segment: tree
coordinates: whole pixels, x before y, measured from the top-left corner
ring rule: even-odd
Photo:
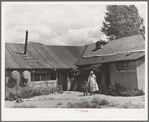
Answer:
[[[109,41],[110,40],[117,39],[125,37],[134,35],[139,34],[139,33],[144,32],[145,28],[143,25],[140,30],[140,27],[143,23],[143,19],[139,16],[138,11],[138,9],[133,5],[108,5],[106,9],[107,9],[106,13],[105,14],[105,22],[103,22],[103,28],[102,26],[101,31],[107,35]],[[144,30],[142,31],[142,27]]]

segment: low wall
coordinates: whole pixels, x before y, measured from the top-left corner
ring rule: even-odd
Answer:
[[[130,60],[129,65],[128,67],[134,70],[127,70],[117,71],[116,68],[116,63],[111,63],[110,66],[110,81],[111,85],[112,85],[114,86],[116,82],[120,84],[124,87],[128,89],[131,89],[138,88],[137,77],[136,65],[136,61],[131,61]]]
[[[140,59],[136,61],[137,69],[137,76],[138,84],[138,88],[144,91],[145,91],[145,64],[144,60]]]

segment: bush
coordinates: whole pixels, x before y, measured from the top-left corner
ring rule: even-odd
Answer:
[[[144,92],[141,90],[135,89],[131,89],[133,90],[127,90],[120,92],[120,95],[123,96],[137,96],[144,95]]]
[[[129,92],[124,91],[119,93],[121,94],[119,95],[124,96],[129,96],[128,93]]]
[[[117,88],[113,86],[109,86],[106,93],[109,95],[116,96],[117,96],[118,92],[118,89]]]
[[[34,96],[45,95],[47,95],[55,92],[59,93],[63,93],[63,92],[60,85],[56,86],[58,87],[46,86],[33,87],[31,88],[32,87],[27,87],[23,89],[23,90],[16,94],[17,93],[10,92],[8,96],[6,96],[5,100],[7,100],[12,101],[17,99],[18,98],[24,98],[22,99],[26,98],[30,98]]]
[[[84,102],[74,103],[68,103],[67,106],[69,108],[91,108],[91,107],[88,101],[82,101]]]
[[[28,87],[25,88],[15,96],[18,98],[29,98],[33,96],[33,92],[34,93],[32,88]]]
[[[33,96],[46,95],[51,94],[49,93],[53,93],[54,89],[52,86],[40,86],[38,87],[34,87],[32,88],[33,92]]]
[[[6,100],[12,101],[17,99],[16,93],[15,95],[13,92],[10,92],[9,95],[6,96],[5,99]]]
[[[9,95],[6,96],[5,99],[6,100],[12,101],[17,99],[18,98],[29,98],[33,96],[33,90],[30,88],[26,88],[21,91],[17,93],[10,92]]]
[[[88,101],[84,101],[76,104],[76,108],[91,108],[89,102]]]
[[[109,103],[107,99],[102,99],[101,102],[97,103],[100,105],[108,105]]]
[[[91,102],[92,103],[94,103],[98,105],[108,105],[109,103],[107,99],[94,98],[93,99]]]
[[[104,99],[96,98],[94,98],[90,101],[92,102],[87,101],[83,101],[78,103],[68,103],[67,106],[69,108],[101,108],[101,106],[106,105],[110,104],[109,103],[108,100]]]
[[[58,105],[62,105],[62,103],[60,102],[58,103],[56,104]]]
[[[135,96],[144,95],[144,92],[141,90],[137,89],[133,89],[129,90],[121,86],[120,84],[116,83],[115,82],[115,86],[108,86],[108,87],[104,85],[100,85],[99,88],[100,89],[99,92],[100,93],[108,95],[117,96]]]
[[[67,102],[67,108],[75,108],[75,104],[69,102],[68,104]]]
[[[96,103],[97,105],[100,100],[101,102],[101,99],[99,98],[93,98],[91,102],[92,103]]]

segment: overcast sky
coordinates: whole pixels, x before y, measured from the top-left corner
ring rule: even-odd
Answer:
[[[104,17],[106,6],[104,5],[97,4],[93,5],[87,4],[89,5],[56,5],[58,4],[53,5],[47,4],[43,5],[37,4],[30,4],[25,5],[25,4],[20,5],[14,4],[12,5],[6,5],[4,10],[5,16],[4,23],[5,21],[5,41],[7,42],[20,43],[24,43],[25,41],[25,31],[28,30],[29,32],[29,41],[38,42],[45,44],[52,45],[83,45],[92,43],[97,41],[100,39],[104,39],[106,38],[104,34],[100,31]],[[145,7],[144,5],[136,5],[138,8],[140,16],[145,19],[146,12]]]

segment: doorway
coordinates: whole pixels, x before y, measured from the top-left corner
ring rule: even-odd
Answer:
[[[59,73],[58,77],[59,81],[59,85],[62,85],[63,90],[66,91],[67,91],[67,70],[60,70]]]
[[[110,63],[104,63],[103,65],[103,69],[105,76],[105,82],[106,86],[109,86],[110,84]]]

